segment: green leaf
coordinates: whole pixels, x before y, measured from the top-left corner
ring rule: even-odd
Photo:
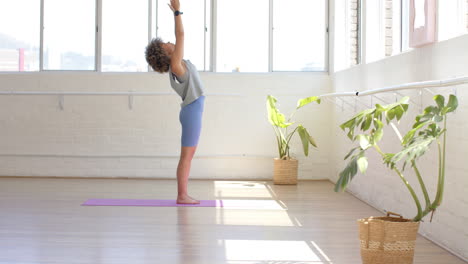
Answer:
[[[385,164],[393,169],[393,168],[395,164],[395,163],[392,162],[392,160],[395,155],[396,154],[389,153],[385,153],[383,159]]]
[[[278,111],[276,107],[276,105],[277,99],[274,97],[270,95],[268,95],[266,104],[268,113],[268,118],[270,123],[275,126],[278,126],[279,123],[277,119],[277,115]]]
[[[429,116],[430,114],[430,116],[434,114],[437,114],[438,110],[437,112],[437,107],[433,106],[429,106],[424,109],[424,113],[422,113],[426,116]]]
[[[320,98],[316,96],[311,96],[313,97],[303,98],[305,99],[300,99],[297,104],[297,109],[298,109],[312,102],[317,102],[317,104],[320,104],[321,100]]]
[[[376,118],[380,120],[381,120],[382,117],[382,113],[385,112],[385,108],[379,104],[374,105],[376,106],[374,114],[374,118]]]
[[[281,113],[279,111],[276,107],[276,104],[277,100],[274,96],[268,95],[267,99],[267,103],[268,118],[270,123],[274,126],[284,128],[289,126],[293,123],[285,123],[286,119],[284,115]]]
[[[373,138],[372,140],[370,139],[371,144],[374,144],[381,140],[381,139],[383,136],[383,125],[382,121],[378,120],[379,119],[374,119],[374,124],[375,130],[371,133]]]
[[[353,117],[352,119],[351,119],[340,125],[340,128],[343,130],[345,130],[345,128],[349,128],[354,124],[355,120]]]
[[[396,113],[395,114],[395,109],[390,110],[388,111],[386,117],[387,115],[387,124],[395,117]]]
[[[309,136],[309,140],[310,144],[316,148],[318,147],[315,140],[312,136]]]
[[[441,95],[436,95],[435,97],[434,95],[434,100],[435,100],[440,110],[441,109],[444,107],[445,103],[445,98]]]
[[[362,131],[367,131],[370,127],[372,123],[373,116],[369,114],[369,116],[368,114],[364,123],[363,121],[363,124],[361,128]]]
[[[414,123],[412,128],[416,128],[420,126],[421,125],[423,125],[429,122],[427,120],[425,121],[418,121],[421,119],[418,119],[419,115],[416,119],[416,122]]]
[[[452,112],[456,110],[458,106],[458,100],[456,96],[452,94],[449,97],[449,102],[448,100],[447,107],[450,109],[446,112],[448,113]]]
[[[408,105],[410,98],[409,96],[404,96],[406,97],[401,98],[399,102],[397,103],[400,104],[404,104]]]
[[[383,134],[383,129],[379,129],[381,130],[377,130],[374,132],[373,139],[374,144],[378,142],[382,139],[384,132]]]
[[[308,156],[309,144],[309,140],[310,136],[305,128],[301,125],[299,125],[298,128],[298,133],[300,136],[302,143],[305,156]]]
[[[374,118],[373,123],[374,121],[374,126],[376,130],[380,130],[383,129],[383,125],[384,126],[382,122],[383,121],[381,121],[378,119]]]
[[[407,133],[403,138],[402,145],[406,145],[413,139],[416,132],[423,127],[429,123],[429,121],[425,121],[427,122],[420,122],[415,124],[411,130],[407,132]]]
[[[367,159],[364,155],[364,152],[361,152],[361,154],[357,160],[357,164],[359,169],[361,173],[365,173],[367,169],[368,165],[368,163]]]
[[[439,122],[443,121],[443,117],[439,115],[434,115],[433,118],[434,123],[435,122]]]
[[[344,160],[348,159],[354,152],[354,151],[358,149],[360,147],[356,147],[352,149],[351,149],[349,153],[344,157]]]
[[[436,123],[432,123],[428,126],[428,130],[429,130],[426,134],[436,137],[437,134],[440,129]]]
[[[281,148],[282,152],[281,150],[282,156],[279,158],[283,159],[286,155],[287,157],[287,152],[288,144],[284,136],[285,135],[281,135]]]
[[[369,142],[369,136],[365,135],[358,135],[359,141],[359,142],[361,149],[365,150],[372,146]]]
[[[418,136],[413,139],[408,145],[404,147],[404,149],[392,156],[389,162],[393,163],[397,163],[400,160],[405,159],[407,163],[408,162],[415,160],[423,155],[428,150],[431,143],[437,139],[437,138],[430,136],[429,137],[425,136]]]
[[[350,138],[353,142],[355,140],[354,135],[354,130],[350,129],[348,133],[347,134],[348,138]]]
[[[391,104],[386,106],[385,109],[387,112],[386,116],[387,118],[387,124],[396,117],[397,121],[400,121],[403,115],[408,109],[408,104],[404,103],[406,100],[407,99],[404,100],[397,103]]]
[[[335,185],[335,192],[344,191],[350,182],[357,173],[357,158],[355,155],[349,162],[343,171],[339,174],[340,176],[338,180]]]
[[[450,111],[450,107],[446,106],[447,107],[442,108],[441,113],[441,115],[445,115]]]
[[[400,106],[396,108],[395,107],[396,117],[399,122],[405,112],[406,111],[404,107],[402,106]]]

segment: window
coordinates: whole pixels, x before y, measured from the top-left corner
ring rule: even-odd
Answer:
[[[47,70],[95,70],[95,22],[96,18],[95,5],[95,0],[81,0],[77,1],[69,0],[44,0],[44,55],[43,68]]]
[[[366,49],[366,53],[365,57],[367,63],[373,62],[381,59],[385,57],[385,24],[384,19],[385,9],[384,0],[374,0],[370,1],[366,1],[366,5],[364,9],[366,13],[365,27],[366,27],[366,41],[365,45]]]
[[[217,0],[217,24],[216,71],[221,72],[269,72],[269,65],[269,0]]]
[[[360,0],[348,0],[344,1],[339,1],[335,2],[335,13],[334,20],[335,18],[334,49],[334,72],[339,71],[360,63],[360,28],[359,24],[360,20]]]
[[[198,70],[205,71],[210,69],[210,58],[209,54],[210,46],[210,38],[208,25],[210,24],[210,9],[210,0],[193,0],[183,2],[183,6],[181,8],[183,13],[183,23],[185,35],[184,42],[184,57],[194,63]],[[175,43],[174,24],[174,17],[172,12],[165,1],[160,0],[157,7],[158,21],[157,35],[165,41]]]
[[[102,7],[102,72],[142,72],[147,71],[147,63],[144,56],[145,48],[148,42],[148,0],[102,0]]]
[[[160,37],[165,41],[175,42],[174,29],[174,17],[165,0],[2,0],[0,12],[0,71],[79,70],[105,72],[147,72],[150,68],[145,59],[145,47],[152,38]],[[182,9],[185,32],[184,58],[191,60],[200,71],[235,72],[312,71],[327,71],[328,31],[328,0],[190,0],[183,3]],[[352,48],[347,60],[356,61],[357,50]],[[356,27],[347,41],[357,38]],[[356,2],[361,0],[346,0]]]
[[[456,37],[467,33],[467,24],[466,20],[467,12],[467,0],[444,0],[443,3],[439,3],[438,8],[438,37],[438,41],[441,41]]]
[[[401,21],[402,25],[401,30],[401,48],[402,52],[412,50],[409,46],[409,30],[410,24],[409,26],[410,12],[410,7],[409,9],[410,4],[409,0],[402,0],[401,16]]]
[[[0,9],[0,71],[39,71],[40,30],[40,1],[34,0],[11,0],[9,1],[3,0]]]
[[[273,0],[273,71],[323,71],[325,68],[325,60],[324,51],[326,51],[326,4],[325,0],[317,0],[313,1],[307,0]],[[308,10],[303,13],[297,9]]]

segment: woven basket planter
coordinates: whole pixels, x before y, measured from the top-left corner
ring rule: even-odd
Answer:
[[[387,217],[372,217],[358,220],[359,228],[359,235],[361,247],[362,264],[412,264],[414,256],[414,249],[419,226],[419,222],[414,222],[409,219],[405,219],[401,217],[391,217],[391,213],[387,213]]]
[[[274,160],[274,176],[273,178],[274,184],[289,185],[296,185],[297,183],[298,167],[298,160],[293,159],[285,160],[284,160],[276,158]]]

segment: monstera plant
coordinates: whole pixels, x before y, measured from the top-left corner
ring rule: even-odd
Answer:
[[[274,130],[278,149],[278,157],[274,161],[274,180],[275,184],[297,184],[297,168],[298,164],[297,160],[291,158],[290,152],[291,148],[290,142],[295,133],[297,132],[301,138],[304,155],[308,157],[309,149],[309,144],[316,148],[317,146],[314,139],[310,135],[306,128],[301,124],[296,124],[292,119],[297,110],[313,102],[320,104],[320,98],[314,96],[298,100],[297,107],[287,120],[285,115],[280,112],[276,105],[277,101],[275,97],[268,95],[266,105],[267,105],[268,119]]]
[[[447,132],[446,127],[447,115],[455,110],[459,104],[455,95],[450,95],[447,104],[443,95],[436,95],[434,99],[436,104],[425,108],[422,114],[417,116],[412,128],[405,136],[401,138],[402,150],[395,154],[383,152],[377,143],[383,138],[384,118],[388,125],[395,119],[399,121],[408,108],[408,97],[403,98],[400,102],[384,106],[377,104],[375,108],[364,110],[340,126],[344,130],[348,130],[348,137],[353,141],[359,141],[359,145],[351,150],[345,159],[349,159],[348,166],[340,173],[340,177],[335,187],[335,191],[344,190],[357,173],[358,169],[363,173],[367,170],[368,165],[366,152],[371,149],[375,149],[380,155],[385,164],[398,175],[410,193],[416,205],[417,213],[413,220],[419,221],[428,214],[434,211],[441,203],[443,194],[445,175],[446,140]],[[417,165],[417,160],[425,154],[433,142],[437,143],[439,161],[437,191],[434,200],[430,200],[423,178]],[[424,197],[425,205],[422,205],[414,189],[404,176],[403,171],[409,163],[417,178]],[[402,168],[397,167],[397,161],[404,160]],[[400,134],[396,127],[392,126],[398,136]],[[361,134],[356,134],[356,131],[361,131]]]
[[[371,217],[358,220],[360,232],[361,246],[361,255],[364,263],[384,263],[391,258],[394,262],[398,257],[398,262],[391,263],[412,263],[414,254],[414,247],[420,221],[428,214],[435,211],[442,201],[444,189],[445,173],[447,128],[446,127],[448,114],[455,111],[458,105],[457,96],[450,95],[448,101],[441,95],[437,95],[433,98],[436,104],[425,108],[422,114],[417,115],[412,128],[402,137],[392,121],[399,121],[407,111],[409,98],[405,97],[397,103],[383,106],[377,104],[374,108],[362,111],[340,126],[347,134],[348,138],[359,143],[356,147],[353,147],[345,157],[348,162],[335,185],[335,191],[344,190],[359,170],[364,174],[368,168],[367,151],[374,149],[380,155],[382,162],[398,176],[406,187],[412,197],[417,211],[413,219],[394,218],[388,212],[387,217]],[[437,191],[432,201],[430,197],[423,176],[417,166],[418,161],[429,149],[434,142],[437,146],[438,154],[437,178]],[[391,125],[401,141],[401,150],[396,153],[386,153],[380,148],[379,143],[383,137],[385,124]],[[405,177],[404,172],[408,165],[412,168],[419,184],[424,200],[423,204],[412,186]]]

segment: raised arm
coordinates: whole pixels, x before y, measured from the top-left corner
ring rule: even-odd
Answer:
[[[175,49],[171,57],[171,64],[172,72],[178,76],[183,76],[186,70],[182,60],[184,55],[184,29],[181,14],[176,15],[176,11],[180,11],[180,4],[179,0],[171,0],[169,6],[174,13],[175,25],[175,34],[176,40],[175,45]]]

